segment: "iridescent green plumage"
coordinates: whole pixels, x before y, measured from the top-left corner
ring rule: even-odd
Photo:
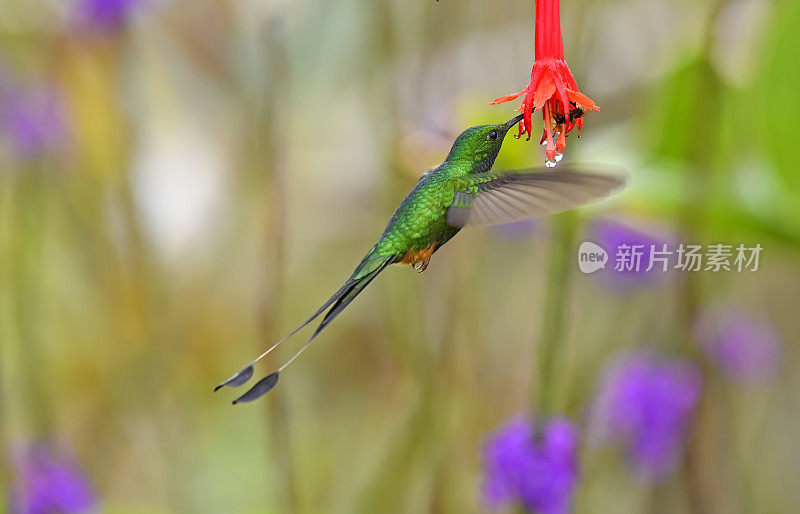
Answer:
[[[488,171],[492,167],[501,147],[505,136],[511,126],[510,122],[505,124],[480,126],[469,128],[459,135],[444,162],[438,166],[426,172],[411,191],[401,202],[390,219],[386,228],[367,258],[396,256],[398,262],[414,265],[417,270],[424,271],[431,255],[453,237],[462,227],[447,224],[447,213],[453,201],[460,178]]]
[[[409,264],[419,271],[425,271],[433,253],[450,240],[466,224],[492,225],[559,212],[607,195],[623,183],[621,178],[587,173],[507,173],[490,171],[499,152],[506,134],[520,120],[519,116],[504,124],[472,127],[460,134],[443,163],[425,173],[411,191],[396,208],[382,234],[345,283],[317,312],[284,338],[276,343],[242,370],[218,386],[239,386],[248,381],[253,373],[253,364],[292,335],[328,310],[310,340],[283,366],[260,381],[233,403],[252,401],[276,386],[279,373],[307,348],[311,343],[377,275],[393,263]]]

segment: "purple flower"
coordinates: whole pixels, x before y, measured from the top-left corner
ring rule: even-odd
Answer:
[[[571,495],[577,481],[576,447],[577,443],[577,431],[570,421],[558,418],[550,420],[543,428],[539,438],[535,440],[532,422],[521,416],[510,421],[489,436],[484,446],[484,495],[490,505],[495,507],[510,503],[520,503],[530,509],[545,514],[557,514],[569,511]]]
[[[141,0],[81,0],[79,7],[78,18],[82,21],[87,29],[92,29],[102,32],[110,32],[121,30],[127,23],[134,7],[137,3],[141,3]]]
[[[600,382],[593,408],[593,429],[595,442],[619,441],[625,445],[632,465],[639,475],[652,480],[663,478],[673,470],[682,451],[688,427],[700,398],[702,383],[700,373],[693,364],[683,360],[658,358],[653,352],[639,351],[625,354],[614,361],[606,370]]]
[[[721,372],[733,379],[748,382],[761,380],[775,372],[779,363],[780,347],[780,339],[770,323],[764,318],[750,316],[746,313],[730,306],[723,306],[706,310],[700,317],[695,327],[695,335],[705,353]]]
[[[0,124],[2,128],[2,138],[11,148],[15,155],[22,159],[32,159],[63,148],[67,135],[64,110],[59,97],[53,89],[41,86],[29,86],[24,88],[20,85],[5,83],[0,89]]]
[[[12,491],[12,504],[11,513],[20,514],[77,513],[91,512],[96,503],[95,498],[85,476],[73,460],[62,456],[56,457],[44,444],[29,449],[16,459],[14,473],[14,487]]]
[[[614,289],[631,289],[656,283],[665,276],[663,265],[659,260],[654,259],[652,268],[648,271],[652,251],[660,252],[664,250],[663,244],[667,244],[666,250],[670,251],[672,245],[666,240],[656,238],[623,224],[609,220],[597,220],[592,223],[589,230],[589,240],[596,243],[608,252],[608,261],[604,271],[599,274],[602,280]],[[668,272],[672,267],[668,260],[667,267]],[[658,253],[652,253],[653,257],[659,257]],[[668,259],[672,256],[664,256]]]

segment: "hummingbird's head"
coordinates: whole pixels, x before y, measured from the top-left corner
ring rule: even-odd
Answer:
[[[509,130],[517,124],[522,118],[522,113],[505,123],[496,125],[484,125],[468,128],[459,135],[455,141],[445,162],[452,162],[456,161],[470,163],[474,174],[487,171],[492,167],[502,145],[504,139]]]

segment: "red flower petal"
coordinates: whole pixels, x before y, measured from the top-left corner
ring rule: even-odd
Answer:
[[[528,88],[526,87],[521,91],[517,93],[499,97],[487,103],[491,105],[496,105],[501,103],[510,101],[514,100],[520,96],[527,93]]]

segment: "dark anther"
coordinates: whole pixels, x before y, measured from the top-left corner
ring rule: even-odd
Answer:
[[[582,108],[578,107],[577,107],[570,110],[570,121],[573,122],[583,116],[585,112]]]

